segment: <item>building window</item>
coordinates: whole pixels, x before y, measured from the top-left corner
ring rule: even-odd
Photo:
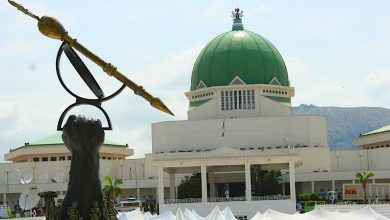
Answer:
[[[61,161],[64,161],[65,160],[65,156],[63,156],[59,157],[60,162]]]
[[[250,100],[250,90],[246,90],[247,96],[247,109],[251,109],[250,102],[251,98]]]
[[[42,157],[42,161],[48,161],[48,157]]]
[[[244,90],[242,91],[243,95],[243,109],[246,109],[247,108],[246,97],[246,90]]]
[[[50,161],[56,161],[58,159],[55,157],[50,157]]]
[[[225,109],[224,103],[225,104],[224,92],[221,92],[221,106],[222,110],[226,110]]]
[[[40,158],[38,157],[34,157],[33,160],[35,162],[39,162],[40,160]]]
[[[69,161],[70,160],[72,159],[72,156],[69,156],[67,157]]]
[[[242,109],[242,91],[240,91],[242,90],[238,91],[238,99],[239,109]]]
[[[228,93],[229,92],[225,91],[225,110],[229,110],[229,99],[228,101],[229,97],[228,99]]]
[[[236,90],[234,91],[222,91],[221,94],[221,110],[228,110],[247,109],[255,109],[255,95],[254,90]]]
[[[237,106],[238,102],[237,104],[237,91],[234,91],[234,109],[238,109]]]
[[[252,103],[252,107],[251,105],[252,109],[255,109],[255,101],[254,94],[254,90],[251,90],[251,94],[252,98],[251,97]]]
[[[229,92],[230,100],[230,108],[228,109],[233,110],[233,92],[231,91]]]

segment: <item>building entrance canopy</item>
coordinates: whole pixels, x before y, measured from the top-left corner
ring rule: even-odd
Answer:
[[[235,201],[230,206],[234,209],[241,209],[238,207],[255,207],[255,203],[260,200],[274,201],[275,205],[279,201],[288,201],[287,207],[293,207],[295,203],[295,167],[301,165],[302,161],[300,157],[293,155],[265,156],[260,156],[258,150],[239,150],[227,147],[223,147],[212,151],[200,152],[179,152],[164,154],[153,154],[152,156],[154,165],[158,167],[158,202],[160,206],[160,211],[173,210],[182,205],[186,204],[193,203],[194,207],[214,207],[216,203],[223,203]],[[255,195],[252,193],[251,172],[251,166],[256,166],[263,170],[283,170],[289,172],[290,188],[289,186],[290,195],[284,196],[284,190],[277,195]],[[174,187],[175,174],[193,174],[200,173],[200,180],[201,194],[195,198],[177,199],[176,191]],[[169,174],[170,178],[169,200],[164,192],[164,171]],[[247,212],[252,213],[256,210],[248,209]],[[234,191],[238,187],[243,189]],[[240,212],[244,213],[247,211],[243,210]],[[224,192],[229,190],[229,193]],[[206,208],[201,209],[206,211]]]

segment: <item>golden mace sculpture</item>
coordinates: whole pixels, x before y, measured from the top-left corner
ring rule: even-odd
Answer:
[[[111,64],[106,62],[102,59],[77,42],[77,40],[68,35],[68,33],[63,26],[58,20],[53,17],[43,16],[40,18],[32,13],[21,5],[11,0],[8,0],[8,2],[22,12],[28,15],[38,21],[38,28],[41,33],[46,36],[50,38],[56,39],[67,42],[70,46],[78,51],[84,55],[103,69],[109,76],[113,76],[132,90],[133,90],[135,94],[140,96],[147,100],[153,107],[169,114],[174,115],[165,105],[159,98],[154,97],[146,91],[143,87],[138,85],[119,72],[116,67]]]

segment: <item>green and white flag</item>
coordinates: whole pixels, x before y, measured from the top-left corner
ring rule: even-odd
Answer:
[[[225,134],[225,120],[223,120],[222,130],[221,137],[223,138]]]

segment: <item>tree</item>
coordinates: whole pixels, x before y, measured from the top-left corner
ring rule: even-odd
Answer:
[[[365,203],[367,202],[366,199],[367,198],[366,193],[366,189],[367,183],[369,179],[370,178],[374,176],[374,173],[372,172],[357,172],[355,175],[355,176],[362,185],[363,191],[364,192],[363,197],[363,202]]]
[[[112,177],[107,175],[107,176],[104,177],[105,181],[105,184],[102,190],[108,198],[106,199],[114,200],[120,196],[122,192],[120,187],[119,185],[123,183],[122,179],[115,179],[115,181],[112,180]]]
[[[191,176],[185,176],[185,179],[183,179],[178,187],[178,199],[191,198],[200,198],[202,197],[201,186],[201,174],[199,173],[195,173]]]
[[[115,205],[114,200],[121,195],[121,189],[119,185],[123,183],[122,179],[115,179],[115,181],[112,180],[112,177],[108,175],[104,177],[105,181],[105,184],[102,190],[105,194],[105,207],[107,211],[108,217],[109,220],[115,220],[118,213],[115,209]]]
[[[261,170],[261,166],[253,166],[252,168],[251,175],[252,189],[252,193],[257,196],[271,195],[275,195],[280,194],[282,189],[281,182],[281,174],[280,170]]]

